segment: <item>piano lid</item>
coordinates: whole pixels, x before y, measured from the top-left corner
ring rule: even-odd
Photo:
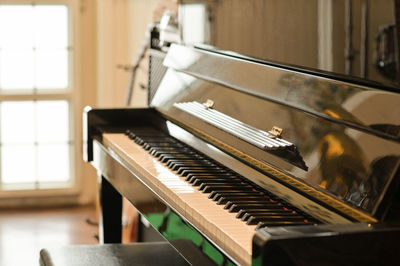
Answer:
[[[314,75],[286,67],[282,67],[239,55],[211,49],[195,48],[173,45],[170,49],[164,63],[169,68],[152,102],[153,106],[170,120],[212,144],[280,182],[323,204],[346,214],[349,209],[355,209],[382,220],[388,208],[388,199],[392,197],[400,177],[398,172],[400,159],[400,94],[325,76]],[[274,192],[275,187],[270,187],[262,180],[253,180],[258,184]]]

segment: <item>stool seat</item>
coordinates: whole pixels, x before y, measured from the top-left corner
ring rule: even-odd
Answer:
[[[167,242],[153,242],[149,243],[115,244],[91,245],[74,245],[62,247],[47,248],[40,251],[40,265],[43,266],[90,266],[94,265],[103,266],[125,266],[154,265],[179,265],[190,265],[186,260],[182,258],[176,250]]]

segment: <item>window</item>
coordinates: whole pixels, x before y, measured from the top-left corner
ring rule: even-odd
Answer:
[[[72,187],[74,183],[74,136],[71,122],[74,114],[71,103],[73,92],[71,69],[72,53],[69,6],[60,4],[0,4],[0,180],[0,190],[43,189]]]

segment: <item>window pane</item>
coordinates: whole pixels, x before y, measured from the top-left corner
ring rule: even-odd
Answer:
[[[2,182],[6,184],[13,183],[35,182],[35,151],[33,145],[20,145],[16,146],[7,145],[3,145],[1,149],[1,170]]]
[[[71,180],[72,152],[72,138],[70,124],[70,109],[65,90],[69,87],[70,79],[69,74],[70,70],[69,61],[71,54],[70,46],[69,9],[66,4],[35,4],[28,1],[27,4],[0,4],[0,93],[19,95],[18,101],[0,101],[0,181],[3,185],[3,189],[35,189],[47,188],[64,185]],[[49,97],[50,93],[57,93],[53,89],[59,90],[60,95],[54,98]]]
[[[32,101],[11,101],[1,103],[0,114],[1,129],[0,127],[1,142],[2,144],[19,143],[34,143],[34,105]]]
[[[67,48],[68,44],[68,11],[66,6],[58,5],[53,5],[43,6],[39,5],[34,7],[34,20],[35,46],[39,48],[45,48],[43,47],[54,48]]]
[[[31,5],[2,5],[0,8],[0,47],[5,48],[33,48],[33,26],[32,22],[33,16],[33,9]]]
[[[39,145],[38,150],[38,182],[64,182],[68,181],[70,176],[69,169],[70,162],[69,157],[69,144],[63,145]]]
[[[66,49],[62,50],[36,50],[36,87],[39,89],[65,89],[68,85],[68,53]]]
[[[39,101],[36,106],[37,114],[37,141],[40,143],[58,142],[62,142],[67,143],[69,139],[69,128],[68,101]]]
[[[2,73],[1,72],[0,87],[3,89],[33,89],[34,85],[34,51],[31,49],[16,50],[14,49],[2,49],[1,60],[0,64]]]

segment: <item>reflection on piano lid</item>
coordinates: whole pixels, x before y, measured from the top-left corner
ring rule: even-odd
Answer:
[[[398,184],[400,180],[400,137],[397,128],[400,124],[400,94],[354,83],[272,66],[265,62],[216,51],[174,45],[170,48],[165,60],[168,69],[153,99],[151,109],[87,109],[85,113],[86,159],[125,197],[169,240],[186,236],[185,230],[168,231],[170,211],[202,237],[200,242],[192,241],[204,250],[204,242],[210,243],[229,261],[244,265],[270,263],[322,263],[329,261],[336,263],[378,263],[377,258],[385,256],[391,263],[398,246],[399,228],[384,223],[400,221]],[[385,246],[384,250],[371,245],[371,241]],[[205,252],[218,263],[223,263],[212,254]],[[158,215],[164,217],[162,222],[153,220]],[[192,259],[182,251],[187,261]],[[369,255],[360,257],[360,251]]]

